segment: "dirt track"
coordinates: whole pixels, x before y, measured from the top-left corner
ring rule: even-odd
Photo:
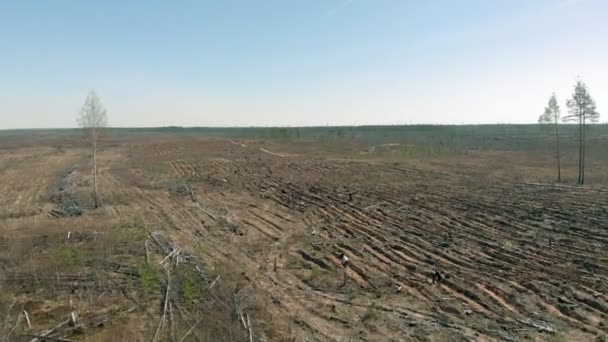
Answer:
[[[467,156],[441,160],[395,160],[305,152],[282,144],[263,144],[259,142],[203,139],[144,139],[110,146],[100,153],[103,207],[94,220],[115,224],[129,218],[143,221],[148,228],[161,231],[202,259],[210,267],[228,264],[240,273],[239,284],[259,293],[272,320],[254,319],[254,325],[270,340],[406,340],[506,340],[539,339],[591,340],[608,332],[608,189],[600,187],[558,187],[527,180],[478,176],[495,165],[468,164]],[[5,151],[0,157],[0,171],[4,181],[0,201],[1,229],[9,233],[50,219],[81,223],[85,218],[55,218],[50,214],[53,206],[43,194],[64,170],[74,168],[73,182],[83,194],[91,182],[85,149],[60,151],[30,147]],[[167,190],[175,182],[188,184],[188,193],[177,194]],[[342,252],[350,258],[346,267],[341,266],[339,256]],[[443,275],[440,284],[432,284],[433,272]]]

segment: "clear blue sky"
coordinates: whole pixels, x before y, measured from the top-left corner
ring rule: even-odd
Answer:
[[[79,107],[90,89],[95,89],[108,109],[111,126],[157,126],[161,125],[214,126],[436,123],[518,123],[535,122],[552,92],[556,91],[562,107],[578,76],[587,83],[605,122],[608,118],[608,0],[416,1],[348,0],[172,1],[55,1],[3,1],[0,5],[0,128],[53,127],[73,127]]]

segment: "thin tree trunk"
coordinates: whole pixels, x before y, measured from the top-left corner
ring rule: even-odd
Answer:
[[[93,145],[93,152],[94,182],[94,204],[95,208],[98,208],[99,206],[98,191],[97,172],[96,151],[96,142],[94,142]]]
[[[578,179],[577,183],[582,185],[582,177],[581,179],[582,173],[582,157],[583,149],[582,151],[583,143],[583,139],[582,141],[583,136],[582,125],[582,118],[583,117],[579,116],[579,153],[578,174]]]
[[[555,121],[555,128],[556,138],[557,158],[557,164],[558,178],[558,182],[561,182],[561,172],[560,153],[560,143],[559,134],[558,121],[556,116]]]
[[[585,115],[583,115],[583,119],[582,132],[583,132],[582,137],[582,154],[581,175],[581,185],[584,184],[585,180],[585,164],[586,144],[586,119]]]

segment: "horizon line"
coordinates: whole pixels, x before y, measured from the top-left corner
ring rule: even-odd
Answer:
[[[253,125],[245,126],[180,126],[176,125],[160,126],[108,126],[103,128],[112,129],[248,129],[271,128],[337,128],[335,127],[344,128],[381,127],[403,127],[426,126],[434,126],[438,127],[443,126],[524,126],[547,125],[552,125],[555,123],[469,123],[451,124],[417,123],[415,124],[375,124],[353,125],[312,125],[290,126],[257,126]],[[44,128],[0,128],[0,132],[5,131],[34,131],[57,130],[80,130],[80,127],[48,127]],[[597,123],[588,123],[585,125],[608,125],[608,122],[599,122]],[[578,125],[578,123],[557,123],[560,125]]]

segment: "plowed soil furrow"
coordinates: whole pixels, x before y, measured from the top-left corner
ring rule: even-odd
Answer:
[[[524,181],[487,165],[529,162],[530,154],[515,160],[515,154],[477,151],[471,154],[428,158],[383,157],[365,153],[344,155],[323,150],[319,143],[307,141],[281,142],[162,135],[158,137],[133,137],[103,148],[99,153],[102,208],[94,211],[90,203],[91,167],[86,149],[20,148],[9,154],[0,149],[0,227],[11,234],[36,224],[108,226],[136,226],[163,232],[188,253],[200,257],[207,268],[224,272],[215,285],[223,291],[247,291],[249,297],[260,315],[252,316],[255,339],[311,341],[377,341],[464,340],[592,340],[608,334],[608,201],[605,187],[533,185],[540,176]],[[89,212],[79,219],[53,214],[48,192],[63,170],[77,166],[73,181]],[[187,184],[192,192],[174,191],[173,184]],[[556,334],[534,328],[529,323],[555,328]],[[143,245],[133,254],[142,259],[146,254]],[[81,289],[95,285],[88,278]],[[67,292],[67,283],[58,282],[58,287]],[[122,243],[116,243],[113,250],[125,249]],[[8,265],[0,258],[0,271]]]

